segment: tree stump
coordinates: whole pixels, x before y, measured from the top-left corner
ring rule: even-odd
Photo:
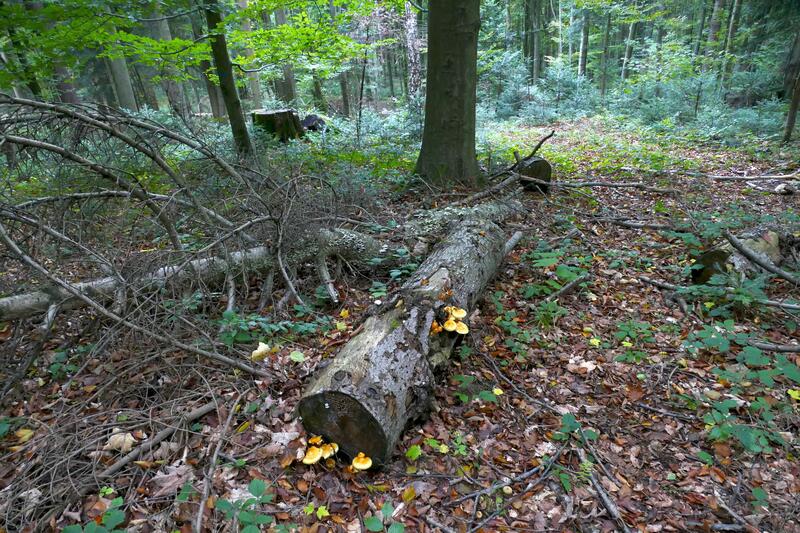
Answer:
[[[274,135],[282,142],[287,142],[291,139],[302,138],[304,130],[297,113],[294,109],[270,110],[254,110],[251,114],[254,126]]]
[[[516,170],[522,177],[521,182],[526,190],[531,190],[540,192],[545,194],[549,192],[549,186],[539,183],[525,180],[524,178],[532,178],[536,180],[549,183],[552,179],[552,167],[548,161],[538,156],[534,156],[522,160],[517,166]]]
[[[478,218],[460,224],[434,250],[410,280],[404,284],[399,293],[363,324],[362,331],[348,342],[330,364],[318,372],[300,402],[298,409],[303,424],[310,433],[324,436],[328,441],[338,443],[341,451],[352,457],[363,451],[378,465],[386,462],[407,423],[427,413],[433,393],[435,370],[446,361],[459,337],[457,333],[432,333],[433,320],[443,323],[445,306],[453,305],[470,311],[503,260],[505,239],[503,231],[491,220]]]

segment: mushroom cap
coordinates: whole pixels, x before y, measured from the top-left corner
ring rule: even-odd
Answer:
[[[454,307],[452,311],[452,317],[457,319],[461,319],[466,318],[467,314],[466,310],[456,307]]]
[[[251,354],[251,359],[255,361],[260,361],[264,359],[268,354],[270,350],[270,346],[263,342],[259,342],[257,347]]]
[[[322,456],[325,459],[327,459],[336,453],[336,452],[331,444],[325,444],[321,446]]]
[[[323,440],[324,439],[320,436],[312,436],[308,441],[309,443],[313,445],[317,445],[322,444]]]
[[[304,457],[302,460],[303,464],[310,465],[315,463],[319,461],[322,456],[322,450],[318,447],[312,446],[308,448]]]
[[[457,329],[457,325],[455,321],[452,319],[448,319],[443,325],[443,327],[446,331],[451,332],[455,331]]]
[[[333,447],[334,453],[338,453],[339,449],[339,445],[336,443],[333,442],[329,444]]]
[[[458,334],[465,335],[469,332],[469,328],[466,324],[462,322],[458,322],[456,326],[456,331]]]
[[[357,470],[367,470],[372,466],[372,462],[371,458],[365,456],[364,452],[359,452],[357,456],[353,459],[352,464],[353,468]]]

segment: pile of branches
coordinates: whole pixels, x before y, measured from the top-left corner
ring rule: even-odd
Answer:
[[[2,348],[2,404],[17,417],[30,417],[34,408],[22,401],[33,380],[28,379],[30,367],[41,364],[45,354],[86,346],[83,362],[112,369],[113,382],[99,384],[88,400],[77,404],[69,402],[70,382],[87,368],[76,369],[50,407],[43,438],[37,437],[36,452],[23,461],[12,485],[0,488],[1,511],[9,531],[60,513],[66,501],[103,482],[110,473],[90,455],[108,438],[107,416],[86,417],[87,401],[127,414],[125,426],[156,436],[197,404],[214,397],[214,390],[234,390],[245,377],[268,378],[266,371],[249,362],[248,354],[220,341],[218,320],[224,311],[271,311],[277,315],[322,281],[332,299],[339,297],[327,264],[334,259],[362,265],[389,248],[356,228],[371,222],[374,204],[357,184],[324,179],[285,167],[271,175],[276,165],[267,159],[238,160],[233,154],[221,155],[211,131],[169,128],[151,120],[100,106],[54,104],[0,95],[0,149],[7,165],[0,186],[0,268],[5,273],[0,283],[0,329],[11,333]],[[31,443],[2,458],[17,461],[32,448]],[[125,409],[132,400],[138,400],[136,410]]]

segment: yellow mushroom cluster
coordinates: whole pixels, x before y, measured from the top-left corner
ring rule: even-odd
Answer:
[[[309,439],[309,446],[306,451],[305,455],[302,460],[303,464],[309,465],[317,463],[321,459],[328,459],[337,453],[339,449],[338,443],[324,443],[322,436],[315,436]]]
[[[466,335],[469,331],[468,326],[462,321],[466,316],[467,314],[465,310],[454,306],[447,306],[443,308],[447,314],[447,318],[444,323],[440,325],[437,321],[433,321],[431,329],[434,334],[441,332],[442,330],[450,332],[455,332],[462,335]]]
[[[321,436],[313,436],[308,441],[309,445],[302,460],[302,464],[311,465],[316,463],[323,459],[327,460],[326,464],[331,469],[335,463],[331,457],[338,453],[340,447],[335,443],[325,443]],[[352,462],[351,467],[353,470],[362,471],[371,468],[373,463],[371,458],[367,457],[363,452],[359,452]]]

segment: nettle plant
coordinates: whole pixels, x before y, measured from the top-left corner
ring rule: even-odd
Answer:
[[[735,352],[735,362],[714,368],[713,372],[719,380],[730,386],[728,398],[715,398],[704,418],[709,439],[716,441],[726,441],[733,437],[742,445],[745,450],[752,453],[771,452],[773,445],[785,446],[786,442],[780,433],[779,420],[783,417],[792,417],[793,409],[789,402],[777,400],[769,391],[776,387],[779,381],[800,384],[800,368],[783,354],[770,356],[761,349],[750,344],[753,339],[751,333],[737,332],[733,319],[704,326],[690,335],[684,345],[688,352],[696,356],[707,355],[724,357]],[[751,396],[760,389],[765,392],[750,403],[738,396],[746,389]]]

